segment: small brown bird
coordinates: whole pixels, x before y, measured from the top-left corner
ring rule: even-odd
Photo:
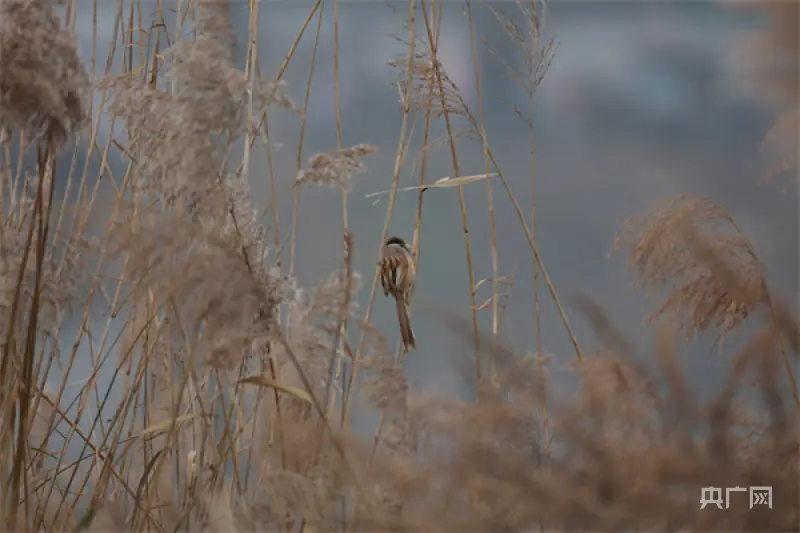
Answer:
[[[416,278],[416,271],[410,245],[401,238],[394,236],[387,240],[382,250],[380,265],[381,281],[384,293],[387,297],[390,294],[395,298],[402,342],[407,353],[410,349],[416,349],[415,338],[408,314],[408,305]]]

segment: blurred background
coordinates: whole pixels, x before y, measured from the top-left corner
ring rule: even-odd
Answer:
[[[746,93],[742,64],[735,46],[764,21],[753,15],[727,10],[709,2],[647,2],[551,1],[547,6],[544,40],[554,35],[559,48],[534,98],[536,234],[545,266],[563,302],[579,291],[598,301],[647,358],[655,328],[643,326],[645,316],[659,304],[632,290],[633,279],[625,272],[625,253],[608,256],[622,221],[658,200],[681,193],[707,196],[729,210],[753,242],[766,266],[771,288],[796,307],[798,288],[798,201],[794,183],[786,178],[761,183],[769,163],[758,147],[776,117],[771,110]],[[339,6],[340,76],[343,145],[367,142],[380,148],[366,159],[367,171],[355,177],[349,201],[349,218],[356,245],[355,268],[365,276],[359,300],[366,305],[387,204],[366,195],[390,188],[402,113],[395,84],[400,73],[387,63],[403,54],[407,2],[341,1]],[[454,188],[426,192],[422,216],[421,255],[417,294],[468,318],[468,279],[458,197]],[[530,216],[531,195],[527,124],[514,113],[514,106],[527,113],[527,97],[483,43],[479,51],[488,139],[526,215]],[[493,185],[501,276],[513,276],[514,283],[500,330],[504,341],[521,351],[536,349],[533,315],[533,259],[522,228],[500,182]],[[309,287],[342,264],[340,194],[332,189],[303,189],[300,194],[296,273],[300,286]],[[436,318],[418,312],[413,316],[419,347],[406,361],[412,389],[465,393],[463,378],[454,368],[452,354],[472,355],[471,336],[458,336]],[[333,5],[326,1],[310,101],[303,161],[317,152],[337,148],[333,80]],[[272,111],[269,118],[278,186],[279,228],[270,226],[270,240],[287,246],[280,252],[286,273],[299,119],[288,111]],[[308,1],[260,3],[260,69],[265,79],[274,78],[314,3]],[[445,2],[439,57],[472,111],[478,111],[468,19],[461,3]],[[477,280],[491,275],[491,253],[485,182],[465,186]],[[542,350],[553,355],[557,366],[572,362],[575,353],[545,286],[540,280]],[[692,381],[713,387],[726,362],[713,349],[713,335],[685,348]],[[512,64],[519,64],[519,52],[485,4],[474,3],[476,33]],[[284,76],[289,94],[301,106],[314,43],[314,18]],[[257,206],[266,211],[271,197],[267,158],[263,150],[255,152],[250,179]],[[416,193],[400,193],[389,232],[411,239],[417,200]],[[379,294],[372,318],[393,345],[398,335],[394,304]],[[458,144],[462,174],[481,174],[485,168],[479,141],[463,140]],[[422,130],[418,125],[401,176],[401,187],[417,185]],[[78,2],[78,34],[87,62],[92,50],[91,2]],[[428,179],[454,175],[448,147],[442,144],[430,153]],[[233,0],[231,9],[239,27],[239,58],[243,67],[247,35],[247,1]],[[100,9],[98,50],[111,41],[117,7],[112,3]],[[571,306],[567,308],[571,323],[585,352],[595,343],[589,327]],[[491,8],[515,18],[519,11],[512,1],[490,3]],[[491,326],[491,310],[481,311],[482,326]],[[98,58],[95,76],[102,77],[105,57]],[[487,285],[478,294],[479,303],[492,294]],[[110,163],[118,172],[124,167],[116,154]],[[445,133],[440,119],[434,128],[436,137]]]

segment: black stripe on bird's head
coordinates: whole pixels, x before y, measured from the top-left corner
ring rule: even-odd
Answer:
[[[386,246],[395,245],[401,246],[403,248],[410,251],[410,245],[406,241],[399,237],[395,236],[389,238],[386,242]]]

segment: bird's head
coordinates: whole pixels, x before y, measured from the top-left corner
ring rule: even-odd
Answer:
[[[404,239],[394,236],[389,238],[386,242],[386,246],[390,246],[394,245],[399,246],[410,252],[411,247]]]

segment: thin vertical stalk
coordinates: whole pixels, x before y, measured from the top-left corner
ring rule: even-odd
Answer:
[[[492,337],[489,358],[490,374],[494,375],[494,354],[499,327],[498,314],[498,260],[494,206],[491,179],[486,179],[487,199],[490,228],[492,268]],[[485,121],[482,86],[480,74],[474,19],[470,1],[466,0],[466,7],[470,28],[470,36],[474,67],[475,79],[478,102],[481,137],[484,157],[484,169],[487,176],[491,173],[491,166],[488,151],[488,141],[485,126]],[[480,363],[480,356],[476,352],[476,379],[480,379],[481,372]],[[476,400],[480,401],[480,385],[476,393]]]
[[[318,8],[319,14],[318,18],[314,44],[309,65],[302,112],[300,120],[300,128],[296,161],[296,172],[300,171],[302,167],[302,158],[304,143],[308,108],[319,40],[323,18],[324,6],[321,2],[321,0],[317,0],[303,25],[303,31]],[[299,189],[293,186],[293,204],[290,245],[289,276],[293,276],[295,265],[297,234],[297,219],[299,207]],[[289,54],[295,49],[300,36],[299,35]],[[280,70],[283,72],[284,68]]]
[[[377,265],[383,244],[387,240],[389,224],[393,214],[399,182],[400,172],[407,154],[408,142],[408,124],[412,106],[413,66],[415,54],[415,18],[416,0],[409,0],[408,56],[406,62],[406,88],[402,103],[403,111],[400,130],[396,152],[392,181],[385,218],[380,240],[377,250],[376,264],[371,285],[370,294],[363,319],[364,323],[369,323],[371,316],[377,289],[377,284],[379,276],[379,269]],[[362,359],[366,347],[364,331],[362,331],[357,351],[356,362]],[[348,381],[351,383],[355,382],[359,366],[353,366]],[[350,402],[345,400],[346,405],[344,416],[345,422],[349,421],[350,409]]]
[[[411,110],[413,78],[413,65],[415,54],[416,0],[409,0],[408,33],[408,48],[406,62],[406,83],[404,97],[402,101],[403,109],[400,131],[396,153],[392,185],[380,242],[378,248],[378,259],[382,247],[388,235],[388,228],[393,212],[399,181],[400,172],[407,150],[407,138],[408,120]],[[377,265],[374,272],[369,301],[363,322],[369,322],[376,292],[379,270]],[[353,532],[357,531],[359,518],[362,502],[362,495],[358,494],[354,506],[354,515],[351,525]],[[351,403],[349,399],[351,391],[349,386],[343,404],[344,413],[342,417],[343,425],[348,423],[351,410]],[[361,359],[365,346],[365,337],[362,331],[357,357],[357,361]],[[354,382],[358,367],[356,366],[351,369],[350,383]]]
[[[334,102],[337,144],[337,150],[341,150],[343,146],[341,115],[340,84],[339,77],[339,0],[333,0],[333,19],[334,41],[333,45],[334,65]],[[339,344],[347,343],[348,316],[349,310],[345,309],[343,313],[336,335],[336,344],[332,362],[335,367],[327,378],[335,382],[340,382],[340,390],[344,390],[345,385],[343,380],[342,367],[343,363],[341,358],[335,357],[335,351],[340,349]],[[350,260],[347,242],[352,242],[352,238],[349,232],[348,213],[348,190],[346,186],[341,187],[342,230],[345,244],[343,248],[343,258],[345,262]],[[335,393],[329,396],[326,408],[331,413],[335,407],[337,396]],[[351,280],[347,279],[346,286],[349,290]],[[349,303],[349,294],[344,297]]]
[[[431,22],[424,7],[426,0],[421,0],[423,16],[430,49],[430,57],[439,94],[448,137],[452,164],[455,177],[461,176],[460,168],[450,114],[446,100],[443,77],[437,55],[438,51],[438,43],[434,36]],[[470,298],[475,345],[476,361],[480,359],[480,335],[478,325],[474,269],[469,231],[468,214],[462,184],[457,187],[459,199],[462,227],[464,235]],[[480,362],[476,362],[476,379],[479,384],[482,379]],[[436,6],[436,0],[432,0],[432,4]]]

